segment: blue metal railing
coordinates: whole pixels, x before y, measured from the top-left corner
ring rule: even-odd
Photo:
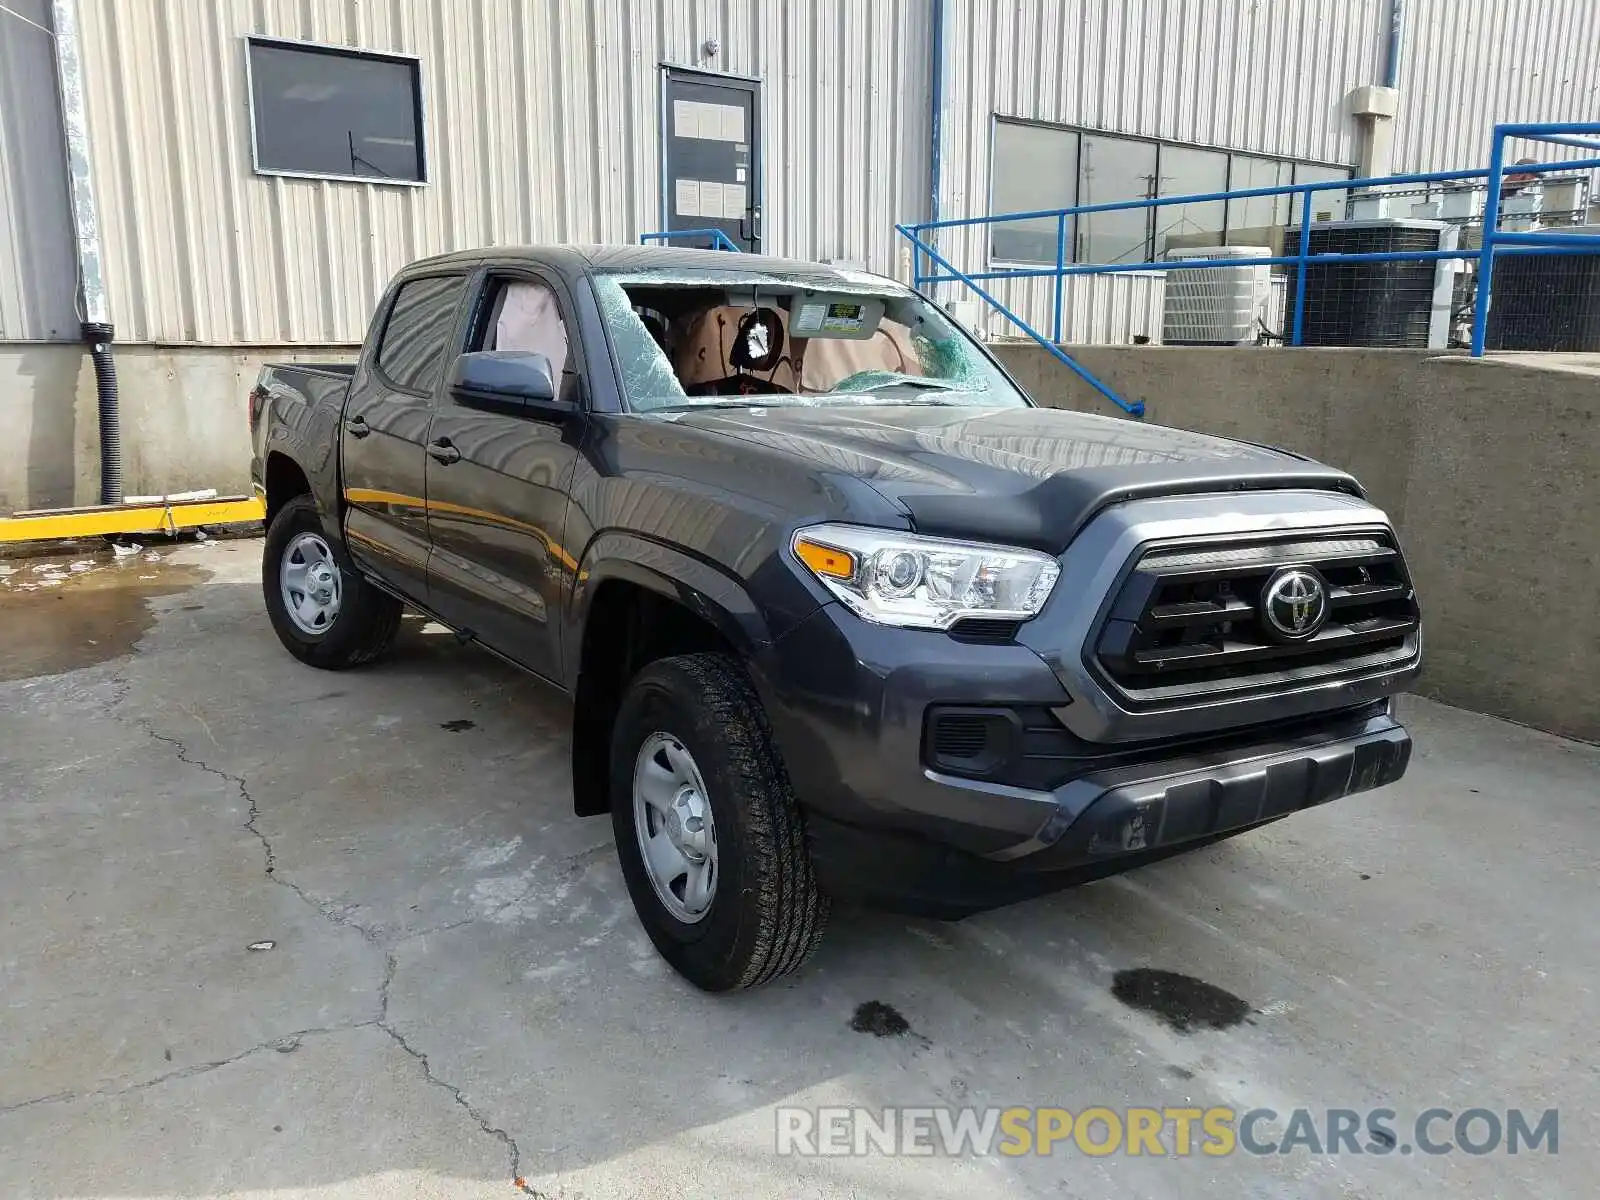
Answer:
[[[1307,268],[1309,264],[1457,259],[1478,261],[1478,290],[1471,353],[1482,356],[1493,258],[1498,254],[1564,254],[1600,251],[1600,237],[1555,233],[1522,233],[1498,230],[1506,137],[1522,137],[1600,151],[1600,143],[1571,135],[1600,133],[1600,123],[1496,125],[1489,168],[1322,181],[1086,205],[895,225],[915,250],[913,284],[920,289],[945,282],[962,283],[1061,361],[1099,393],[1132,415],[1143,415],[1142,401],[1127,402],[1059,347],[1063,321],[1063,280],[1078,275],[1269,265],[1295,267],[1297,284],[1289,343],[1303,345]],[[1067,258],[1069,219],[1088,214],[1288,194],[1301,196],[1297,253],[1243,258],[1200,258],[1166,261],[1068,265]],[[1475,250],[1311,254],[1312,198],[1317,191],[1341,191],[1476,179],[1488,179],[1483,245]],[[1055,266],[963,272],[938,251],[929,235],[936,230],[1053,218],[1057,222]],[[1048,278],[1054,279],[1051,329],[1048,337],[1002,303],[979,281]],[[1514,164],[1517,173],[1538,174],[1600,168],[1600,157],[1562,162]]]
[[[667,243],[674,239],[697,238],[709,238],[712,242],[711,249],[739,253],[740,249],[722,230],[715,228],[659,231],[639,234],[638,244]]]

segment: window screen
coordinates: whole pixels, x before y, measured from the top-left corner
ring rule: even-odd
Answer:
[[[417,278],[402,285],[392,306],[377,356],[378,367],[391,383],[416,391],[431,391],[437,383],[447,351],[447,342],[455,323],[457,305],[464,283],[463,277]]]
[[[415,183],[425,180],[420,97],[420,67],[415,59],[252,39],[248,42],[255,157],[257,171]]]

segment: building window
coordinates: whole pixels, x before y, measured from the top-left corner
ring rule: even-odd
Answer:
[[[419,60],[410,57],[253,37],[247,39],[254,163],[257,172],[406,184],[426,182]]]
[[[997,117],[994,125],[990,213],[1048,210],[1139,199],[1218,193],[1229,190],[1351,178],[1352,168],[1251,154]],[[1297,221],[1296,196],[1278,195],[1086,214],[1068,218],[1064,258],[1068,262],[1110,264],[1152,261],[1177,246],[1278,243],[1265,232]],[[1057,255],[1057,218],[1039,217],[990,225],[990,258],[1000,264],[1054,265]],[[1341,190],[1314,193],[1313,220],[1342,219],[1348,192]]]
[[[1158,192],[1161,197],[1217,193],[1228,189],[1229,154],[1222,152],[1175,145],[1160,146]],[[1166,206],[1154,210],[1156,226],[1155,251],[1159,257],[1170,247],[1221,242],[1225,231],[1225,202],[1218,200]]]
[[[1079,133],[1051,126],[997,122],[994,130],[991,211],[996,213],[1033,211],[1077,206]],[[991,224],[991,257],[1005,262],[1054,264],[1057,256],[1058,222],[1052,217]],[[1072,243],[1068,241],[1065,257],[1069,262],[1073,259]]]
[[[1158,173],[1156,144],[1096,134],[1082,134],[1079,167],[1079,203],[1086,205],[1154,197]],[[1084,214],[1077,219],[1077,261],[1087,263],[1136,263],[1146,260],[1153,209],[1143,208]]]

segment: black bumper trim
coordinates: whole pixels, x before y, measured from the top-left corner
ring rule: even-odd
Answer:
[[[1368,720],[1359,732],[1330,741],[1326,733],[1259,747],[1240,757],[1200,755],[1094,773],[1065,785],[1054,794],[1057,806],[1031,838],[988,856],[1026,870],[1056,870],[1104,859],[1174,846],[1247,827],[1400,779],[1409,763],[1411,736],[1387,716]]]

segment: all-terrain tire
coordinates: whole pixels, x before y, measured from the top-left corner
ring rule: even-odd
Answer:
[[[830,906],[818,887],[805,839],[802,817],[759,699],[741,665],[723,653],[696,653],[651,662],[629,685],[614,724],[610,767],[613,827],[622,871],[638,916],[659,952],[680,974],[702,989],[713,992],[753,988],[795,970],[818,948]],[[703,778],[716,832],[719,876],[708,911],[691,924],[666,909],[650,880],[635,823],[634,772],[642,745],[657,732],[667,734],[688,749]]]
[[[284,504],[275,516],[265,537],[262,577],[265,605],[274,629],[285,648],[301,661],[326,670],[349,669],[372,661],[390,647],[397,633],[404,605],[366,580],[337,539],[328,539],[312,497],[298,496]],[[341,595],[337,615],[321,631],[311,632],[301,628],[289,614],[284,598],[280,575],[284,558],[298,534],[314,534],[323,539],[337,568]]]

